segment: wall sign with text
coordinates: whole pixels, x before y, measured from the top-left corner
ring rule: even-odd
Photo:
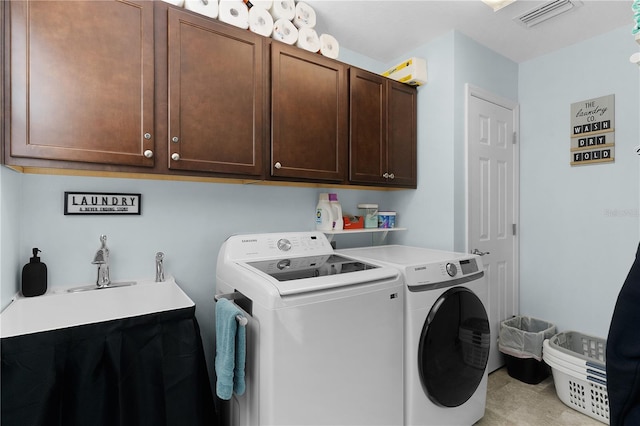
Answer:
[[[614,124],[615,94],[571,104],[571,166],[614,162],[614,148],[615,122]]]
[[[137,215],[141,215],[141,194],[121,193],[105,193],[83,192],[64,192],[64,215],[86,215],[91,214],[95,215],[114,214],[123,215],[121,214]]]

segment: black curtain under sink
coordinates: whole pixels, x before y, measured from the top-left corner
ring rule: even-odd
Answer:
[[[1,426],[36,426],[40,425],[81,426],[154,426],[215,425],[217,422],[195,307],[2,339],[1,344]]]

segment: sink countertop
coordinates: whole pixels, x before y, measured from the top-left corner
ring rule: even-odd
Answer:
[[[135,280],[135,285],[70,293],[64,288],[48,292],[41,296],[29,297],[18,296],[0,313],[0,338],[16,336],[113,320],[190,307],[194,306],[194,302],[186,295],[171,276],[167,276],[165,281],[157,283],[152,279]]]

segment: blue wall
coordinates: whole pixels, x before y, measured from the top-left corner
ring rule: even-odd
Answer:
[[[521,107],[521,261],[520,303],[521,312],[555,322],[561,330],[575,330],[605,338],[616,298],[634,257],[640,233],[639,162],[633,148],[640,143],[640,75],[638,67],[629,62],[629,56],[638,49],[629,28],[625,27],[521,64],[519,78],[519,100]],[[570,104],[610,94],[615,94],[615,163],[575,167],[570,167]]]

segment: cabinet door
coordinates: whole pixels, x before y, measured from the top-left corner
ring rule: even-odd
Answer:
[[[251,32],[239,30],[206,18],[202,18],[183,11],[171,8],[168,12],[168,43],[169,129],[168,134],[169,168],[257,176],[262,174],[264,94],[264,83],[262,38]]]
[[[153,4],[147,1],[63,1],[10,2],[11,27],[10,31],[11,67],[10,97],[11,155],[19,157],[153,167],[154,131]]]
[[[387,146],[387,166],[389,175],[388,184],[395,186],[411,187],[416,188],[417,182],[417,89],[411,86],[393,81],[388,81],[387,92],[388,105]]]
[[[346,177],[348,127],[347,129],[348,99],[346,69],[344,64],[304,50],[274,41],[271,48],[272,86],[272,129],[271,152],[271,176],[275,177],[309,179],[307,180],[342,182]]]
[[[350,168],[350,181],[357,183],[369,183],[384,184],[387,179],[383,176],[387,169],[386,135],[387,127],[386,78],[376,74],[352,67],[350,71]]]

